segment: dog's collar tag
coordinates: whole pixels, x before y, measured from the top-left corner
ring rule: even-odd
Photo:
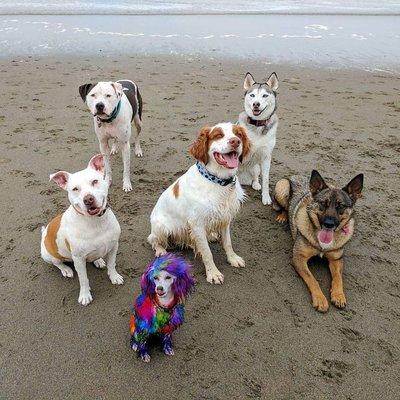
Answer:
[[[115,120],[118,115],[121,108],[121,101],[120,99],[117,105],[113,111],[110,115],[108,119],[102,119],[99,117],[97,117],[98,121],[106,123],[110,123]]]
[[[203,165],[198,161],[195,163],[200,174],[208,180],[221,186],[227,186],[231,184],[233,185],[235,184],[237,179],[236,175],[230,178],[226,179],[222,179],[212,174],[208,171],[204,165]]]

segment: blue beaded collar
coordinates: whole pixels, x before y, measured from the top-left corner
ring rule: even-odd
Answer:
[[[197,160],[196,165],[198,170],[201,175],[210,181],[225,187],[231,184],[234,185],[236,182],[236,176],[231,177],[227,179],[222,179],[212,174],[207,170],[205,166],[198,161]]]

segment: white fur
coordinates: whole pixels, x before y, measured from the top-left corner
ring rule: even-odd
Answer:
[[[104,180],[104,172],[94,169],[89,162],[89,167],[72,175],[63,171],[49,176],[53,180],[60,178],[60,174],[68,179],[65,184],[56,181],[63,189],[67,190],[71,205],[62,215],[61,222],[56,239],[59,254],[65,259],[73,261],[75,269],[78,275],[80,286],[80,291],[78,302],[83,305],[89,304],[92,300],[86,268],[86,262],[94,262],[97,267],[102,268],[107,264],[107,271],[112,284],[123,284],[123,277],[116,270],[115,266],[120,232],[120,226],[113,212],[109,209],[101,216],[88,214],[87,208],[83,202],[83,198],[88,194],[94,196],[96,203],[99,207],[100,213],[105,209],[107,202],[108,184]],[[42,229],[41,250],[41,255],[44,261],[54,265],[60,269],[63,276],[72,278],[73,274],[72,269],[49,253],[44,243],[48,227]],[[70,249],[66,246],[68,241]],[[92,184],[96,180],[98,184]],[[79,187],[79,190],[72,190]]]
[[[111,184],[112,178],[110,159],[110,155],[116,153],[119,147],[121,148],[123,161],[123,190],[129,192],[132,188],[130,176],[130,149],[131,123],[133,111],[130,102],[123,92],[121,83],[116,82],[98,82],[90,91],[86,97],[86,103],[94,118],[94,124],[95,132],[99,141],[100,151],[105,155],[106,169],[106,175]],[[96,103],[102,102],[105,106],[104,111],[106,115],[100,115],[101,119],[107,119],[107,116],[111,114],[117,105],[120,98],[122,102],[120,111],[115,120],[109,123],[100,122],[97,117]],[[135,153],[139,158],[143,155],[140,143],[139,135],[141,130],[141,122],[138,112],[133,119],[137,133],[135,140]],[[109,142],[110,139],[114,141],[111,150]]]
[[[172,290],[172,286],[176,278],[175,276],[166,271],[162,270],[154,276],[154,279],[156,294],[159,304],[165,307],[168,307],[174,299],[174,294]]]
[[[176,244],[184,246],[190,246],[201,255],[206,268],[207,282],[221,284],[224,278],[222,274],[217,268],[214,262],[208,241],[220,236],[229,263],[233,266],[242,268],[245,264],[243,259],[234,252],[231,244],[230,229],[231,221],[238,211],[245,195],[238,180],[232,185],[224,186],[211,182],[201,175],[194,164],[185,174],[178,179],[179,187],[179,195],[176,199],[173,193],[174,183],[162,193],[151,214],[151,233],[147,239],[155,251],[157,256],[165,254],[169,239]],[[224,137],[213,142],[208,150],[209,160],[206,167],[212,174],[224,179],[236,175],[237,169],[228,169],[218,164],[214,157],[214,152],[226,153],[233,150],[229,144],[229,139],[236,137],[232,131],[232,123],[221,123],[212,128],[221,127],[224,133]],[[237,149],[239,156],[242,152],[242,143]]]
[[[258,127],[248,123],[248,117],[257,120],[267,120],[274,110],[276,98],[262,86],[255,84],[254,80],[249,73],[246,77],[244,86],[247,91],[244,101],[244,105],[245,111],[239,115],[239,125],[245,128],[252,145],[249,153],[239,168],[239,179],[242,185],[250,185],[257,191],[261,189],[262,193],[262,201],[264,205],[272,203],[269,191],[269,178],[272,154],[276,141],[276,136],[278,124],[278,117],[276,113],[272,116],[270,123],[273,125],[267,133],[263,133],[265,128],[264,126]],[[276,76],[271,76],[266,85],[272,86],[271,89],[276,90],[278,86],[278,82]],[[264,110],[258,115],[253,114],[254,107],[254,103],[259,103],[259,110]],[[261,183],[258,181],[261,173]]]

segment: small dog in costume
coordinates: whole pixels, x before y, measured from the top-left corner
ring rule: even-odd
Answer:
[[[150,361],[147,343],[151,336],[156,335],[160,337],[162,342],[163,352],[168,355],[174,355],[171,337],[173,331],[177,329],[184,321],[184,301],[193,289],[194,281],[191,272],[191,265],[182,257],[170,253],[154,259],[147,267],[142,276],[140,281],[142,293],[137,298],[133,306],[133,312],[130,318],[130,331],[131,337],[130,344],[132,349],[138,352],[141,359],[146,362]]]

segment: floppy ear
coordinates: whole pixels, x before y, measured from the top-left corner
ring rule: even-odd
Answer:
[[[273,72],[268,79],[266,83],[273,91],[276,91],[278,89],[279,83],[277,75],[275,72]]]
[[[50,175],[49,179],[50,181],[54,181],[59,187],[65,190],[67,184],[69,179],[69,173],[65,171],[60,171]]]
[[[118,97],[121,97],[123,92],[123,87],[121,83],[117,82],[112,82],[111,85],[114,89]]]
[[[143,273],[140,279],[140,283],[141,289],[143,294],[147,295],[151,294],[150,295],[154,292],[154,284],[151,280],[148,273],[147,272]]]
[[[88,84],[84,84],[79,87],[79,93],[83,101],[85,102],[86,100],[87,95],[92,89],[95,85],[94,84],[86,83]]]
[[[311,176],[309,184],[310,191],[313,197],[315,195],[324,189],[328,188],[324,180],[317,170],[313,170]]]
[[[208,127],[203,127],[199,133],[197,138],[193,145],[192,145],[190,149],[190,153],[196,160],[200,161],[205,164],[207,164],[208,160],[208,136],[212,128]]]
[[[104,158],[105,157],[101,154],[94,155],[91,159],[88,164],[88,168],[91,168],[99,172],[103,172],[105,167]]]
[[[246,91],[250,89],[250,87],[256,82],[251,74],[252,73],[247,72],[245,77],[244,84],[244,88]]]
[[[357,199],[361,197],[361,194],[363,187],[364,174],[359,174],[350,181],[342,190],[343,190],[348,193],[353,202],[355,203]]]
[[[242,153],[239,158],[239,160],[242,164],[243,159],[247,156],[251,148],[251,143],[247,135],[246,129],[242,127],[234,124],[232,130],[235,135],[241,139],[242,143]]]

